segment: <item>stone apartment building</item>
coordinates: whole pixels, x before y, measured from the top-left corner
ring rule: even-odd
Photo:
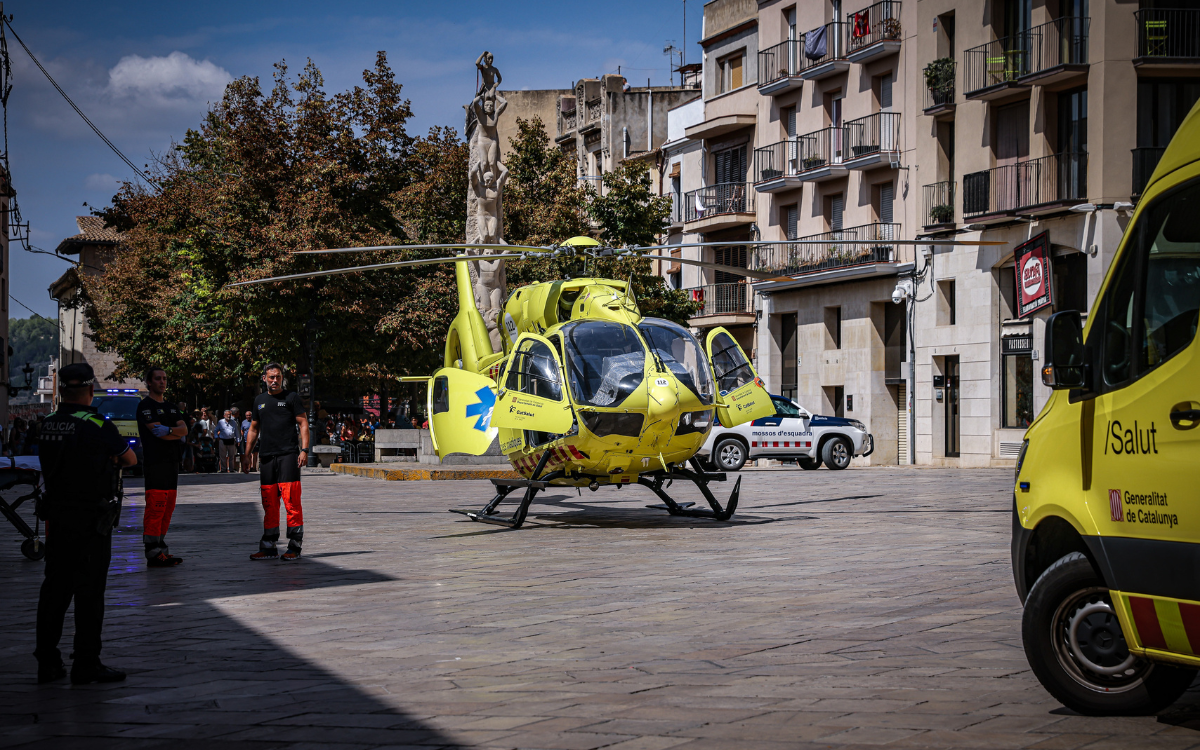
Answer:
[[[692,86],[629,87],[624,76],[610,74],[576,81],[574,89],[559,96],[556,119],[557,127],[556,144],[565,151],[576,154],[579,179],[588,183],[599,193],[603,192],[602,177],[626,159],[655,155],[668,136],[667,114],[670,109],[698,97],[700,93]]]
[[[1025,428],[1050,395],[1035,376],[1045,320],[1055,309],[1088,309],[1115,253],[1132,207],[1169,139],[1200,93],[1200,7],[1190,0],[1158,5],[1078,0],[968,0],[822,0],[818,2],[715,0],[705,5],[703,113],[690,104],[671,110],[672,136],[663,148],[678,209],[667,243],[745,241],[745,246],[676,249],[688,257],[775,271],[790,281],[753,284],[686,266],[663,263],[668,282],[705,301],[694,328],[723,324],[734,329],[772,391],[792,396],[813,411],[854,417],[868,423],[878,446],[867,462],[979,466],[1012,465]],[[1014,247],[1045,232],[1051,257],[1054,304],[1024,318],[1016,313]],[[998,246],[962,247],[862,244],[859,240],[929,239],[1001,241]],[[920,285],[901,305],[891,301],[897,285],[911,284],[915,273]],[[755,246],[757,240],[805,240],[795,245]]]
[[[82,305],[77,304],[80,287],[80,273],[92,276],[101,274],[118,251],[123,238],[119,232],[106,226],[101,218],[92,216],[80,216],[75,219],[80,232],[63,240],[55,250],[62,256],[76,256],[78,265],[65,272],[49,288],[50,297],[57,300],[60,330],[59,366],[82,362],[92,365],[98,380],[96,387],[97,391],[108,389],[135,389],[144,391],[144,384],[138,379],[117,380],[111,376],[122,360],[115,353],[99,352],[91,337],[91,330]]]

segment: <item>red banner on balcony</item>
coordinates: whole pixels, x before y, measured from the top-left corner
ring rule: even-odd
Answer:
[[[1052,279],[1049,249],[1048,232],[1043,232],[1017,247],[1014,251],[1016,282],[1018,301],[1018,317],[1025,317],[1053,303],[1052,294]]]

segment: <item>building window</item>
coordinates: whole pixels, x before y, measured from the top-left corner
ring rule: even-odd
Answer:
[[[839,306],[825,308],[825,321],[827,333],[826,342],[826,349],[841,350],[842,342],[842,308]]]
[[[937,281],[938,295],[938,325],[956,325],[956,288],[954,279]]]
[[[738,246],[714,247],[714,262],[721,265],[743,268],[747,268],[747,248],[743,245]],[[746,281],[744,277],[717,270],[714,277],[715,284],[737,283]]]
[[[780,113],[780,117],[785,133],[785,138],[790,139],[794,138],[797,134],[796,129],[796,106],[789,106],[781,109]]]
[[[743,50],[724,58],[718,61],[718,94],[725,93],[742,87],[744,83],[743,76],[745,54]]]
[[[1002,418],[1001,427],[1005,429],[1025,429],[1031,424],[1033,417],[1033,382],[1032,337],[1028,335],[1002,338]]]
[[[1073,252],[1056,256],[1052,260],[1055,310],[1077,310],[1085,313],[1089,307],[1087,297],[1087,258],[1083,253]]]
[[[798,218],[799,210],[798,205],[793,205],[781,207],[781,212],[780,221],[785,234],[785,239],[792,240],[798,239]]]
[[[778,342],[781,354],[781,374],[780,395],[790,399],[795,399],[797,394],[798,373],[796,344],[797,324],[797,313],[789,313],[780,316],[780,328]]]
[[[745,145],[733,148],[718,151],[713,154],[715,169],[716,184],[731,183],[741,183],[746,181],[747,169],[747,155]]]
[[[831,232],[837,232],[842,230],[843,226],[844,198],[844,194],[840,193],[826,197],[826,220]]]

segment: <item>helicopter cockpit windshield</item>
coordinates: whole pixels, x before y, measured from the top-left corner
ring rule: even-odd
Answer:
[[[617,406],[642,383],[645,369],[645,350],[639,337],[630,326],[614,322],[587,320],[567,324],[562,330],[567,357],[566,365],[573,399],[576,403],[602,407]]]
[[[653,352],[667,369],[684,385],[692,391],[703,405],[713,404],[714,390],[710,370],[699,343],[685,328],[670,321],[646,317],[637,327]]]

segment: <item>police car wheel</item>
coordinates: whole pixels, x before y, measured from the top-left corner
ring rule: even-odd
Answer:
[[[833,437],[823,445],[821,451],[821,461],[832,470],[843,470],[849,466],[852,456],[852,450],[845,439],[840,437]]]
[[[734,438],[725,438],[717,443],[712,453],[714,466],[720,471],[733,472],[739,471],[747,461],[747,453],[744,443]]]
[[[1051,695],[1069,708],[1086,715],[1153,714],[1170,705],[1188,688],[1196,674],[1196,670],[1149,661],[1130,654],[1104,583],[1084,554],[1073,552],[1058,560],[1040,576],[1031,589],[1023,612],[1022,635],[1026,655],[1034,674]]]
[[[819,458],[812,458],[802,457],[797,460],[798,465],[805,470],[815,470],[820,468],[821,462]]]

